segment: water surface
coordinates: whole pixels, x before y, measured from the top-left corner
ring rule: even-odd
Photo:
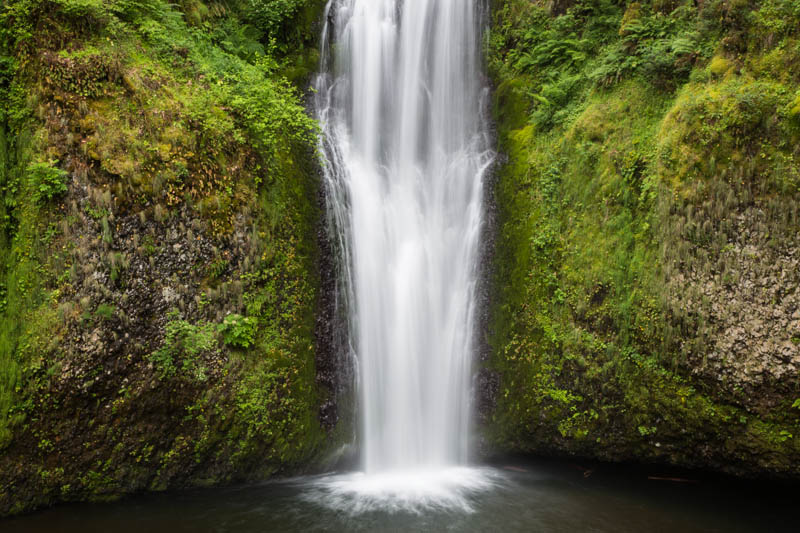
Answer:
[[[431,498],[432,505],[407,508],[393,504],[355,506],[359,499],[329,489],[348,474],[306,477],[235,488],[201,490],[140,496],[109,504],[66,505],[0,523],[2,532],[83,532],[146,533],[205,532],[412,531],[507,532],[511,531],[684,532],[718,531],[723,532],[795,531],[798,517],[793,496],[797,496],[797,487],[758,484],[726,480],[697,480],[687,477],[694,483],[651,480],[648,476],[671,476],[654,470],[624,470],[612,465],[590,466],[548,461],[534,461],[473,469],[478,477],[484,476],[490,483],[461,490],[462,502],[451,501],[439,507]],[[343,485],[352,489],[352,479]]]

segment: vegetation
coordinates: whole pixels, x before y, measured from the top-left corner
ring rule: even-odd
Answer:
[[[297,89],[316,65],[315,28],[323,0],[5,0],[0,12],[0,515],[58,501],[114,498],[122,493],[245,480],[307,468],[333,443],[317,417],[328,393],[317,385],[314,331],[318,291],[315,132]],[[797,475],[800,456],[800,386],[796,378],[800,340],[800,233],[800,8],[796,0],[641,0],[497,0],[486,44],[501,151],[508,155],[495,188],[499,217],[491,325],[492,369],[500,377],[497,405],[485,431],[498,449],[590,455],[608,459],[658,460],[746,473]]]
[[[220,328],[223,334],[225,344],[236,347],[243,348],[248,348],[254,344],[257,324],[257,320],[251,317],[243,317],[240,315],[227,315]]]
[[[111,497],[128,491],[259,477],[307,463],[321,451],[324,433],[316,417],[322,392],[315,385],[313,329],[317,286],[315,227],[319,218],[314,160],[316,126],[304,110],[297,84],[316,66],[315,27],[323,0],[264,1],[250,0],[9,0],[0,9],[0,309],[0,514],[53,501]]]
[[[50,201],[55,197],[64,194],[67,190],[67,186],[65,182],[67,176],[66,172],[59,168],[54,167],[52,163],[33,163],[28,166],[27,171],[29,182],[29,186],[33,197],[37,202]]]
[[[659,460],[743,472],[795,472],[800,444],[794,438],[800,420],[787,399],[798,395],[789,367],[775,363],[778,353],[791,360],[790,348],[767,348],[751,318],[767,312],[791,331],[774,329],[766,336],[788,341],[797,325],[790,321],[798,279],[790,256],[798,245],[796,227],[800,187],[794,103],[800,83],[795,66],[800,62],[798,3],[786,0],[689,2],[585,0],[554,2],[497,1],[487,44],[491,76],[496,80],[495,104],[501,150],[509,156],[499,175],[496,198],[500,213],[492,329],[493,360],[501,385],[495,416],[487,429],[499,448],[589,455],[609,459]],[[769,285],[783,296],[765,296],[769,289],[749,289]]]
[[[215,332],[213,326],[208,324],[193,325],[184,320],[180,320],[176,311],[170,314],[170,321],[167,323],[164,344],[160,349],[150,354],[149,359],[157,368],[161,379],[174,378],[179,370],[190,375],[199,381],[207,381],[206,371],[198,362],[198,353],[215,349]]]

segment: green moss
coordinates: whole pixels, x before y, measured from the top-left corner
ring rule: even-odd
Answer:
[[[19,507],[12,497],[29,498],[24,507],[66,498],[113,497],[126,491],[253,479],[309,465],[328,443],[317,418],[321,395],[316,386],[314,331],[318,288],[316,226],[320,218],[315,160],[316,124],[306,115],[297,86],[317,62],[315,26],[324,1],[294,1],[275,24],[260,25],[250,15],[253,2],[42,0],[13,0],[0,7],[0,91],[5,103],[0,110],[0,439],[3,475],[14,475],[21,490],[0,493],[0,514]],[[143,264],[155,269],[176,251],[160,242],[157,229],[168,225],[198,239],[216,262],[191,266],[189,287],[197,290],[196,311],[173,317],[152,316],[133,325],[149,332],[148,338],[120,339],[131,328],[130,283]],[[113,358],[89,361],[82,350],[117,342]],[[103,270],[89,292],[83,284],[87,257]],[[231,311],[239,310],[243,328],[230,323],[220,332],[217,324]],[[139,431],[155,422],[165,430],[140,441]],[[46,461],[67,465],[62,475],[45,468],[36,469]],[[127,421],[125,432],[108,420],[107,412]],[[27,461],[26,446],[42,453]],[[66,395],[61,392],[65,382],[76,386]],[[62,439],[65,433],[80,435],[80,439]]]
[[[727,73],[730,69],[732,65],[725,57],[715,56],[711,61],[708,68],[712,74],[718,77],[721,77]]]
[[[495,4],[489,44],[489,66],[496,83],[495,107],[500,147],[509,158],[500,170],[495,193],[500,215],[491,328],[492,368],[499,373],[501,385],[494,418],[484,431],[498,448],[588,455],[610,459],[656,460],[729,469],[793,472],[796,415],[761,413],[755,418],[737,397],[693,375],[688,358],[708,350],[702,316],[676,322],[681,310],[670,308],[666,265],[689,260],[697,269],[710,268],[673,240],[676,213],[700,209],[710,195],[723,199],[744,181],[758,198],[784,198],[789,214],[797,193],[796,134],[790,111],[798,82],[763,62],[787,64],[790,58],[768,59],[774,51],[762,45],[762,32],[743,43],[726,39],[762,16],[788,47],[795,34],[777,21],[777,4],[693,7],[689,2],[629,4],[624,15],[612,2],[578,2],[562,16],[546,15],[537,3],[509,0]],[[692,246],[706,256],[719,245],[713,232],[697,229]],[[735,61],[719,54],[707,68],[706,62],[720,44],[750,50]],[[721,221],[742,204],[737,200],[706,214]],[[688,451],[706,444],[716,447],[701,457]]]
[[[796,120],[800,118],[800,92],[795,97],[791,105],[789,112],[789,116]]]

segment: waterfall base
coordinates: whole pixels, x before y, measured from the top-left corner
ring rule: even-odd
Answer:
[[[295,532],[340,532],[357,533],[434,531],[468,533],[533,531],[560,532],[583,531],[631,533],[646,531],[678,531],[685,533],[719,531],[747,533],[797,531],[797,504],[795,487],[776,483],[721,479],[704,479],[701,473],[671,472],[667,469],[582,462],[580,469],[571,461],[519,459],[495,468],[458,468],[376,475],[346,474],[294,478],[254,485],[189,491],[144,494],[108,504],[79,504],[58,506],[39,513],[0,522],[3,533],[84,533],[88,531],[112,531],[116,533],[178,533],[182,532],[261,533],[266,531]],[[690,475],[697,483],[663,481],[673,475]],[[661,480],[649,479],[657,474]]]
[[[354,515],[373,511],[394,512],[420,512],[432,510],[451,510],[465,512],[473,512],[472,498],[478,494],[496,487],[502,481],[502,476],[495,468],[453,467],[389,471],[371,474],[361,472],[327,476],[316,480],[306,494],[306,499],[336,511]]]

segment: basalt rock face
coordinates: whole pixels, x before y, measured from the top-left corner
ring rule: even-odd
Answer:
[[[799,91],[797,31],[800,14],[793,2],[574,2],[563,4],[509,0],[495,3],[489,42],[489,67],[495,82],[495,115],[499,130],[499,148],[508,158],[499,172],[496,195],[499,214],[490,336],[493,356],[485,367],[499,376],[499,387],[483,404],[497,403],[481,430],[495,451],[517,451],[673,464],[754,476],[800,477],[800,239]]]
[[[333,356],[317,318],[326,301],[323,219],[314,126],[288,77],[304,85],[316,60],[314,41],[323,2],[300,0],[291,4],[297,24],[276,23],[266,29],[249,25],[251,8],[269,14],[268,2],[104,2],[59,0],[3,3],[2,16],[0,167],[0,441],[0,516],[57,502],[114,498],[129,492],[226,483],[306,470],[324,461],[336,438],[331,410]],[[262,45],[274,37],[286,49],[279,53]]]
[[[800,371],[800,345],[797,341],[800,330],[800,241],[792,223],[785,225],[779,218],[785,215],[791,217],[796,205],[782,205],[769,215],[768,208],[751,206],[726,218],[730,227],[730,235],[725,237],[725,247],[708,259],[718,262],[716,268],[707,264],[682,266],[670,279],[671,303],[677,314],[682,307],[708,319],[701,333],[704,345],[701,349],[689,349],[690,340],[682,342],[689,355],[687,362],[693,376],[708,382],[747,407],[765,414],[782,406],[787,398],[795,398]]]

